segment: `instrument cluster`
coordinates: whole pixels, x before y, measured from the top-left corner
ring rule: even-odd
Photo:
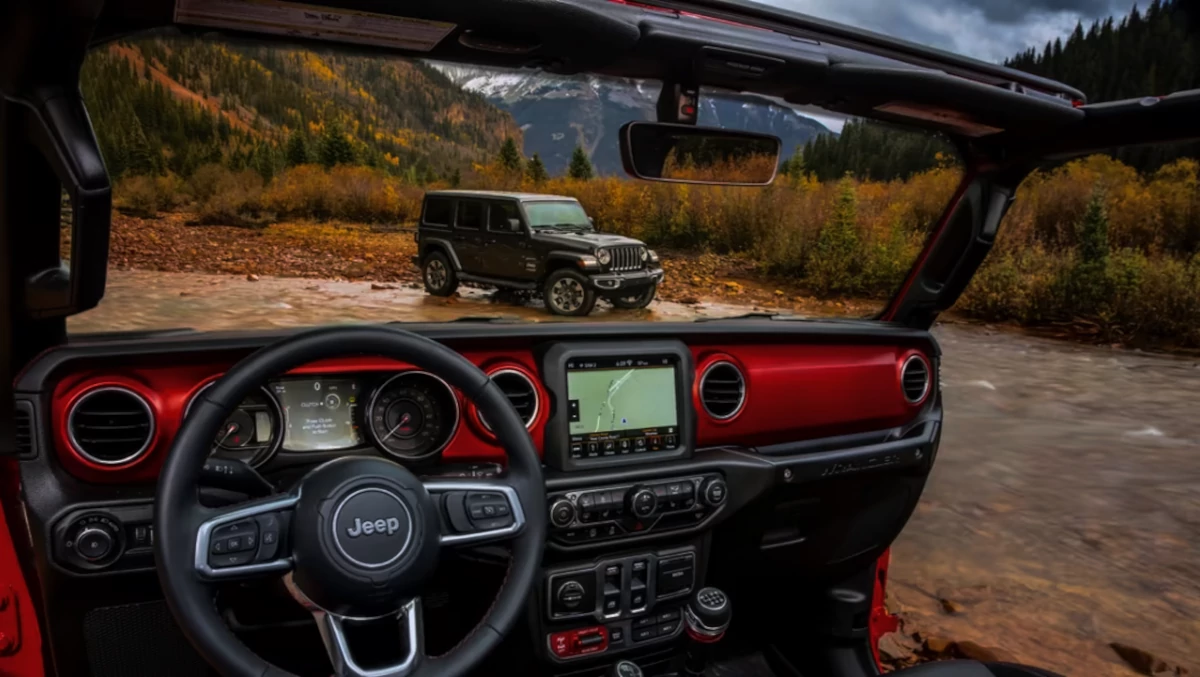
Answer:
[[[461,410],[457,394],[442,379],[423,371],[411,370],[393,373],[338,374],[326,376],[287,377],[272,381],[249,396],[229,414],[213,441],[213,456],[241,460],[255,467],[266,464],[280,452],[305,455],[316,453],[377,449],[400,460],[417,461],[434,457],[450,442],[460,422]],[[193,396],[192,402],[204,391],[204,387]]]

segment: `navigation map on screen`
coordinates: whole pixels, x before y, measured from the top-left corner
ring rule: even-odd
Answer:
[[[568,364],[567,377],[569,431],[572,456],[584,458],[673,449],[678,446],[677,372],[674,364],[648,364],[649,360],[622,360],[620,364],[581,361]]]
[[[577,416],[573,412],[570,428],[571,434],[595,433],[670,426],[676,425],[675,372],[674,367],[653,367],[649,368],[613,369],[571,372],[568,377],[568,390],[571,400],[579,402]]]

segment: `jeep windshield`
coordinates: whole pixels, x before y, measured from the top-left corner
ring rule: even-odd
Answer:
[[[92,49],[82,70],[82,90],[113,185],[113,218],[106,294],[98,307],[69,320],[72,333],[175,328],[237,329],[353,322],[419,322],[491,317],[537,321],[569,319],[546,308],[552,273],[566,251],[583,277],[557,286],[572,314],[597,320],[652,321],[764,316],[870,318],[894,296],[962,179],[955,147],[944,137],[725,88],[699,88],[698,125],[764,134],[781,140],[777,172],[770,185],[746,187],[645,181],[628,175],[621,162],[620,130],[627,122],[656,120],[662,81],[648,78],[556,74],[357,54],[332,45],[238,42],[164,32],[124,38]],[[438,190],[458,198],[429,204],[429,217],[440,227],[444,261],[432,262],[417,233],[426,196]],[[684,176],[694,170],[687,159],[674,170]]]
[[[592,226],[584,209],[576,202],[560,201],[562,202],[530,202],[525,204],[525,211],[531,228],[545,228],[575,230],[591,230]]]

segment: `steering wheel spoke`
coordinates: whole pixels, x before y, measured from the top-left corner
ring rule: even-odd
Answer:
[[[442,527],[440,542],[442,546],[464,546],[511,539],[521,533],[525,525],[526,516],[517,491],[509,485],[502,482],[473,480],[438,479],[425,482],[425,486],[441,509]]]
[[[396,618],[399,623],[405,653],[400,661],[390,665],[368,668],[360,665],[352,656],[346,634],[347,625],[364,622],[380,622],[380,619],[360,620],[348,618],[310,607],[331,662],[335,674],[339,677],[406,677],[415,673],[420,667],[424,652],[423,622],[419,597],[412,599],[401,608]]]
[[[286,572],[293,567],[287,537],[293,509],[300,498],[296,495],[276,495],[248,503],[244,503],[225,509],[206,511],[207,517],[199,525],[195,543],[194,564],[197,574],[204,580],[221,580],[242,579]]]

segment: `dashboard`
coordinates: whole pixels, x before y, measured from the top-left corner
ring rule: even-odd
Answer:
[[[736,347],[667,340],[631,342],[555,341],[504,352],[462,348],[462,354],[480,367],[500,386],[527,426],[548,467],[568,471],[653,463],[688,457],[695,449],[729,444],[766,445],[894,426],[912,417],[923,406],[929,390],[905,391],[904,380],[931,371],[928,349],[917,345],[812,345],[760,344]],[[213,456],[241,460],[265,472],[351,454],[382,455],[421,469],[445,463],[504,463],[505,455],[472,403],[436,376],[391,360],[366,356],[320,361],[265,382],[230,414],[213,440]],[[233,361],[146,355],[116,369],[107,365],[68,371],[54,383],[50,409],[55,451],[64,469],[84,481],[100,483],[151,482],[189,408]]]
[[[817,578],[874,562],[910,515],[937,450],[941,418],[937,384],[938,346],[927,332],[877,323],[733,321],[706,323],[487,324],[459,323],[404,326],[458,352],[491,378],[521,417],[543,462],[548,529],[540,584],[529,600],[528,632],[551,673],[609,656],[664,649],[681,637],[680,604],[722,567],[755,566],[764,585],[777,575]],[[30,544],[36,553],[43,602],[59,620],[50,639],[75,661],[63,674],[85,674],[95,659],[85,637],[107,618],[164,628],[153,614],[165,613],[153,569],[155,479],[191,406],[235,363],[290,332],[173,333],[80,338],[38,357],[16,380],[18,439],[27,440],[18,464]],[[349,455],[395,460],[426,480],[449,475],[487,478],[504,473],[507,457],[486,421],[463,393],[414,365],[369,355],[350,355],[306,364],[261,382],[214,432],[207,472],[235,474],[242,461],[279,492],[319,463]],[[482,498],[445,503],[442,527],[465,533],[490,520],[507,518]],[[166,674],[176,663],[154,665],[141,648],[147,639],[109,649],[150,674]],[[216,480],[200,492],[212,500],[235,503],[254,493]],[[275,607],[241,589],[225,598],[231,614]],[[748,596],[770,601],[773,593]]]

